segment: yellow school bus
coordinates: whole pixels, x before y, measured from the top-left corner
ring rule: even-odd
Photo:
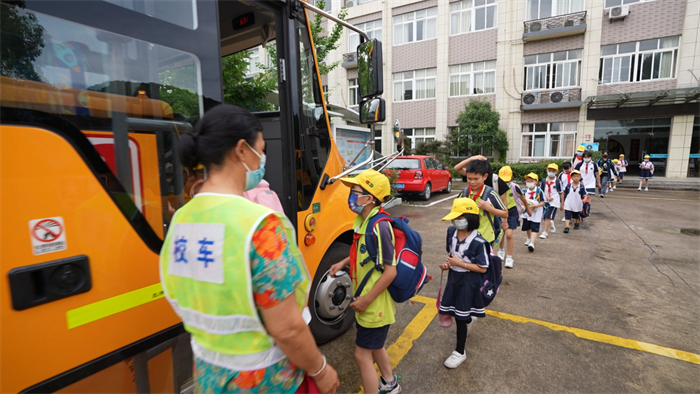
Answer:
[[[17,1],[1,2],[2,57],[0,67],[0,227],[0,267],[4,276],[0,305],[0,392],[134,392],[191,392],[192,358],[188,335],[163,296],[159,282],[158,255],[173,212],[188,201],[195,176],[181,166],[175,150],[181,134],[196,132],[196,122],[206,111],[223,101],[222,57],[275,41],[276,51],[278,110],[256,113],[264,125],[267,159],[267,178],[297,230],[298,243],[314,280],[309,305],[312,317],[311,328],[318,342],[327,342],[345,331],[355,319],[349,304],[348,277],[326,278],[329,266],[347,256],[352,239],[352,212],[347,209],[347,190],[335,179],[349,172],[331,136],[309,24],[309,10],[323,12],[298,1],[119,0],[91,1]],[[380,42],[364,41],[363,118],[382,122]]]

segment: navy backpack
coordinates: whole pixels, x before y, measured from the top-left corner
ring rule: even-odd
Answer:
[[[403,217],[399,218],[391,217],[381,208],[378,213],[370,218],[366,228],[370,231],[365,237],[367,251],[369,256],[363,261],[358,263],[363,266],[371,261],[374,265],[374,269],[369,271],[359,285],[355,293],[355,297],[359,297],[375,269],[380,272],[384,271],[381,261],[381,257],[377,256],[378,252],[377,237],[374,231],[377,224],[382,221],[390,222],[394,234],[395,246],[395,256],[397,263],[397,275],[387,289],[395,302],[399,303],[407,301],[417,294],[432,277],[428,274],[427,269],[422,263],[422,237],[408,225],[408,218]]]
[[[498,293],[500,285],[502,282],[502,259],[496,255],[492,254],[492,250],[490,245],[482,236],[477,236],[474,240],[474,242],[481,242],[486,245],[489,256],[489,266],[486,272],[482,274],[484,280],[484,284],[480,289],[484,306],[487,307],[493,300]],[[456,230],[455,226],[450,226],[447,232],[446,245],[447,253],[451,253],[452,239]]]

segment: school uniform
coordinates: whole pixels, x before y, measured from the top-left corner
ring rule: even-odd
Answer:
[[[625,165],[628,165],[628,161],[623,159],[619,159],[618,162],[617,169],[618,167],[618,177],[621,181],[623,179],[625,174],[627,170]]]
[[[640,171],[639,178],[643,180],[645,180],[652,179],[653,175],[654,167],[653,163],[650,161],[643,161],[639,164],[640,168]]]
[[[560,202],[561,194],[563,190],[561,182],[558,177],[551,179],[548,177],[542,180],[540,187],[543,191],[544,197],[544,201],[548,203],[548,206],[544,213],[544,218],[547,219],[554,220],[558,208],[560,208]],[[552,201],[547,200],[551,196]]]
[[[582,162],[576,165],[574,169],[581,171],[581,181],[584,185],[587,194],[595,195],[597,180],[596,176],[599,172],[598,164],[592,161],[588,163]]]
[[[535,233],[539,233],[540,229],[540,225],[543,215],[544,207],[540,207],[534,208],[533,206],[532,211],[532,215],[528,215],[527,212],[523,212],[523,220],[522,231],[531,231]],[[539,188],[533,190],[527,189],[525,192],[525,198],[529,201],[527,202],[532,202],[532,205],[543,202],[544,200],[543,191]]]
[[[482,274],[470,271],[461,267],[451,266],[449,271],[448,278],[439,309],[440,314],[454,316],[456,320],[469,320],[473,317],[485,317],[484,305],[480,289],[484,286]],[[474,231],[461,242],[458,238],[458,231],[454,231],[452,238],[448,239],[447,252],[462,262],[474,264],[487,269],[489,265],[489,243],[480,235],[478,231]]]
[[[523,195],[523,190],[519,186],[512,181],[510,187],[500,194],[506,194],[506,199],[505,203],[507,207],[508,213],[507,223],[508,225],[508,229],[515,230],[520,226],[520,214],[521,210],[524,210],[524,207],[519,207],[522,203],[519,197]]]
[[[567,186],[564,190],[564,202],[565,216],[566,220],[576,219],[580,219],[580,214],[583,209],[583,200],[587,194],[585,188],[580,181],[578,185],[575,188],[573,184]]]

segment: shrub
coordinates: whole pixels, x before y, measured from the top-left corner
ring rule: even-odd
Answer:
[[[570,159],[558,159],[554,160],[546,160],[536,163],[515,163],[509,164],[490,162],[494,173],[497,174],[501,167],[508,165],[512,168],[513,174],[513,179],[516,183],[520,183],[524,182],[525,176],[532,172],[538,175],[540,181],[547,176],[547,166],[552,163],[557,163],[560,173],[562,170],[562,163],[565,161],[570,161]]]

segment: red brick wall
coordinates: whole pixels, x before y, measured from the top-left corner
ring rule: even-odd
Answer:
[[[548,39],[539,41],[527,42],[524,45],[524,56],[536,54],[541,54],[569,50],[580,49],[584,49],[584,34],[578,34],[580,35],[569,36],[560,38]]]
[[[392,73],[396,72],[408,71],[420,69],[437,67],[437,39],[417,42],[392,47]]]
[[[567,122],[578,122],[580,108],[566,108],[568,109],[552,110],[538,110],[524,111],[522,112],[521,121],[522,124],[537,123]]]
[[[399,120],[402,128],[435,127],[436,121],[436,99],[430,99],[430,100],[399,102],[394,102],[393,104],[392,117]]]
[[[449,37],[449,55],[448,64],[451,65],[481,61],[494,60],[497,56],[497,45],[498,29],[490,29],[483,31],[475,32],[457,35]]]
[[[448,114],[447,123],[448,127],[457,126],[456,120],[460,112],[464,109],[465,103],[466,103],[472,100],[485,100],[490,102],[493,110],[495,108],[496,94],[487,94],[489,95],[472,96],[460,97],[448,98]]]
[[[608,10],[604,10],[604,19],[602,25],[601,45],[638,41],[649,39],[681,35],[683,30],[685,12],[686,8],[686,0],[656,0],[650,2],[630,5],[630,14],[622,20],[616,20],[610,21],[607,16]]]

